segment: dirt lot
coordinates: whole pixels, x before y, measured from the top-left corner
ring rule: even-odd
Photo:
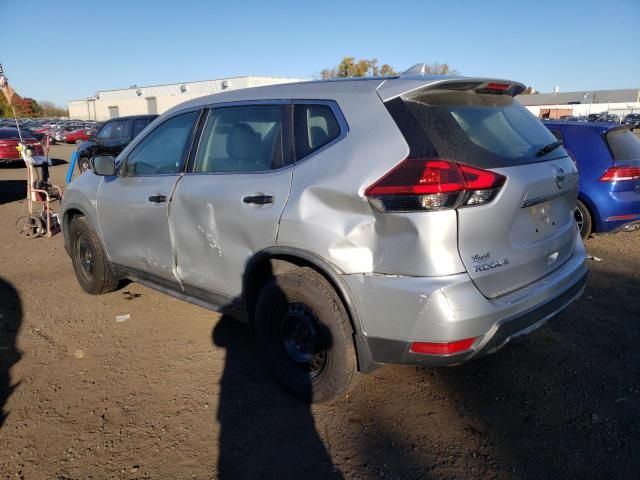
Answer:
[[[51,239],[24,240],[14,231],[14,221],[24,206],[24,168],[0,168],[0,412],[4,409],[0,426],[0,477],[33,479],[120,478],[247,478],[524,479],[640,479],[640,291],[640,232],[593,238],[587,244],[589,252],[602,260],[590,260],[591,274],[586,296],[539,331],[516,341],[497,354],[461,367],[441,369],[387,366],[363,378],[349,397],[337,403],[310,408],[286,395],[272,382],[254,347],[250,331],[229,319],[133,284],[106,296],[90,297],[79,289],[59,235]],[[53,179],[62,183],[68,165],[53,167]],[[72,148],[54,147],[53,156],[67,160]],[[116,316],[130,313],[128,321],[116,322]]]

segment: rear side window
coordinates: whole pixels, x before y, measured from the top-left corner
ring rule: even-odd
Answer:
[[[623,129],[617,129],[609,131],[606,135],[606,139],[613,155],[614,160],[622,161],[623,160],[640,160],[640,139],[630,130],[625,128]]]
[[[485,168],[497,168],[536,162],[567,155],[563,148],[558,148],[540,158],[536,155],[543,147],[557,141],[553,134],[523,106],[509,95],[484,94],[474,92],[441,90],[418,93],[408,97],[393,99],[385,104],[409,145],[411,158],[442,158]]]
[[[226,107],[211,109],[202,134],[194,165],[194,173],[243,172],[256,172],[277,169],[283,166],[285,146],[283,131],[285,124],[285,113],[286,109],[284,105],[256,105],[250,106]]]
[[[134,138],[149,124],[149,120],[144,118],[142,119],[138,119],[134,120],[132,138]]]
[[[302,159],[326,145],[335,139],[340,136],[340,126],[331,108],[326,105],[316,105],[298,104],[294,106],[294,128],[296,159]]]

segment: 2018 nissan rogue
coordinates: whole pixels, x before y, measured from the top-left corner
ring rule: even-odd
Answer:
[[[431,366],[459,364],[499,349],[512,338],[535,330],[582,294],[587,274],[584,249],[573,215],[578,186],[578,171],[559,141],[513,97],[525,88],[514,81],[415,74],[395,77],[297,83],[239,90],[193,99],[161,115],[117,157],[94,156],[92,173],[75,178],[64,194],[63,209],[65,243],[81,287],[91,295],[113,291],[124,277],[205,307],[231,313],[253,325],[266,362],[286,389],[309,401],[328,401],[344,394],[358,375],[384,363],[412,363]]]

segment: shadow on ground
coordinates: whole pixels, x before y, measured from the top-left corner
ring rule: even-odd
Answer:
[[[552,479],[571,478],[640,478],[640,354],[637,346],[640,339],[640,277],[592,271],[588,287],[582,299],[530,337],[519,339],[496,354],[462,366],[436,371],[440,378],[437,383],[445,387],[461,418],[470,418],[474,434],[491,451],[495,461],[510,478]],[[424,375],[432,376],[435,371],[424,371]]]
[[[224,370],[220,384],[218,419],[220,426],[218,467],[217,476],[220,480],[265,478],[290,479],[323,479],[344,478],[333,466],[330,456],[316,429],[309,405],[288,395],[275,383],[258,354],[250,329],[227,316],[223,316],[213,330],[213,341],[215,345],[226,349]]]
[[[16,339],[19,332],[22,320],[22,305],[18,294],[15,288],[5,280],[0,277],[0,427],[1,429],[8,414],[5,408],[6,402],[17,385],[11,385],[10,369],[20,360],[21,355],[17,348]]]
[[[19,200],[23,200],[26,198],[27,190],[27,180],[0,180],[0,205],[14,202]]]

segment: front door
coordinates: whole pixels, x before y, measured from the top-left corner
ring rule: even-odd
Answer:
[[[291,153],[289,118],[290,106],[283,104],[220,107],[211,110],[204,126],[199,146],[190,173],[185,174],[177,186],[172,200],[170,220],[177,262],[177,272],[187,293],[197,296],[205,296],[209,293],[222,294],[222,299],[238,298],[241,294],[243,273],[249,259],[257,252],[276,243],[278,225],[291,186],[292,172],[290,167]],[[220,302],[220,296],[213,299]]]
[[[117,176],[105,177],[100,185],[98,196],[98,220],[105,248],[112,263],[138,275],[154,277],[157,282],[173,287],[178,285],[174,272],[175,266],[168,221],[170,198],[173,190],[180,177],[186,156],[191,143],[193,127],[200,112],[194,111],[172,117],[159,125],[141,140],[120,163]]]

